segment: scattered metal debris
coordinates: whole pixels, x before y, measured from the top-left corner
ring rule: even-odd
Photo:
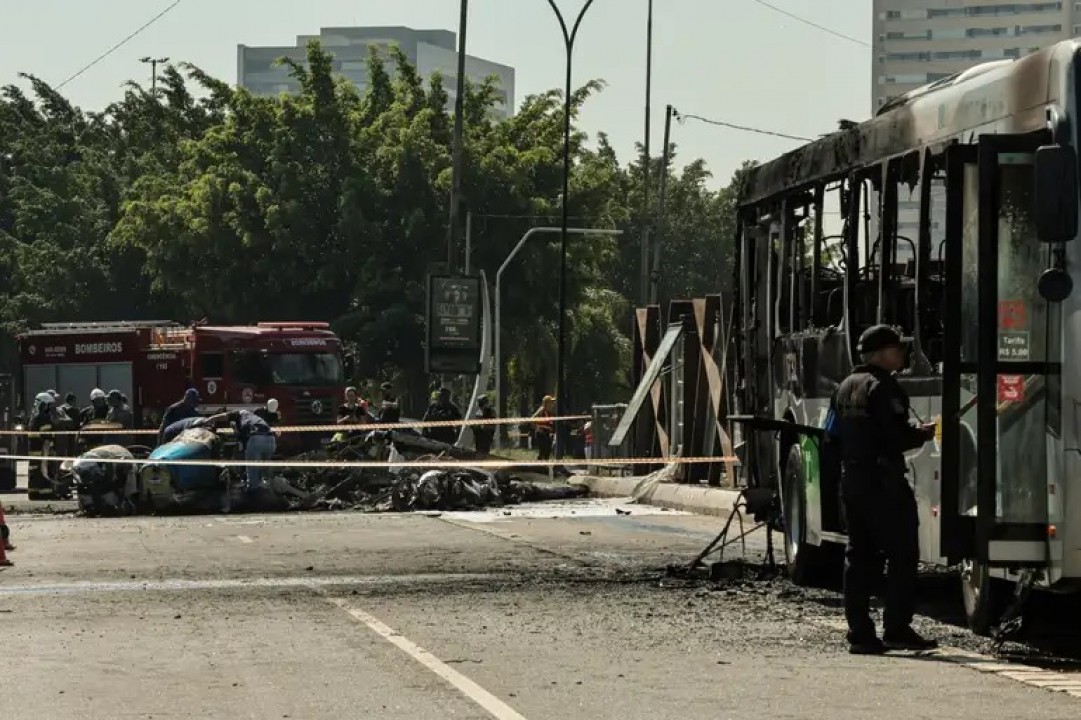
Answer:
[[[243,493],[243,468],[191,467],[154,464],[154,457],[215,460],[237,455],[235,446],[205,429],[192,429],[157,451],[140,467],[96,461],[112,458],[132,458],[132,454],[119,446],[95,448],[64,467],[71,474],[82,512],[89,515],[122,515],[179,512],[349,510],[372,512],[430,510],[466,510],[548,500],[562,500],[586,497],[590,493],[585,486],[531,482],[508,470],[491,471],[457,466],[461,461],[476,457],[472,451],[437,442],[406,431],[384,431],[344,436],[321,449],[282,460],[282,466],[269,474],[263,489],[254,493]],[[425,462],[426,467],[348,468],[313,468],[290,465],[291,461],[354,462],[358,461]],[[443,469],[429,465],[442,459],[455,460],[456,467]]]

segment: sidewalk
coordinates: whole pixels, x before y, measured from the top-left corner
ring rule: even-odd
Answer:
[[[740,494],[737,490],[705,486],[660,482],[650,486],[652,479],[647,477],[609,477],[575,476],[567,481],[587,486],[593,495],[599,497],[637,497],[639,503],[706,515],[725,517],[729,515]]]

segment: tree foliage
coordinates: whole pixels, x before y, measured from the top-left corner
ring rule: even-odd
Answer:
[[[10,333],[40,321],[162,318],[238,323],[269,319],[328,320],[354,350],[358,378],[395,378],[416,406],[428,393],[423,367],[424,282],[433,264],[445,259],[453,125],[442,78],[422,79],[401,52],[369,58],[371,85],[364,94],[332,72],[332,57],[313,41],[305,64],[286,61],[303,89],[296,96],[257,97],[185,64],[166,67],[155,92],[133,83],[103,112],[84,112],[32,75],[0,92],[0,322],[6,334],[5,361],[12,365]],[[577,226],[624,229],[623,237],[571,236],[567,281],[569,394],[576,408],[625,395],[631,313],[638,296],[643,160],[622,166],[603,133],[594,143],[577,127],[572,134],[571,213]],[[465,103],[464,206],[474,214],[472,265],[487,271],[489,280],[526,229],[539,224],[555,224],[561,211],[563,98],[557,90],[525,98],[515,116],[502,121],[493,112],[498,90],[493,81],[468,85]],[[668,179],[667,220],[663,226],[662,300],[717,291],[728,281],[734,210],[733,190],[710,191],[705,163],[696,160]],[[541,236],[510,265],[503,281],[504,352],[512,396],[530,404],[555,385],[559,253],[556,235]],[[604,85],[594,80],[572,97],[572,117]]]

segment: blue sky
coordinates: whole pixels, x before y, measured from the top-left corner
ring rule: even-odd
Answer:
[[[870,114],[871,49],[805,25],[752,0],[655,0],[653,107],[653,147],[660,151],[664,106],[672,103],[680,112],[801,136],[812,136],[835,129],[838,118],[863,119]],[[457,30],[459,0],[184,0],[163,18],[63,89],[67,96],[86,108],[100,108],[118,95],[125,80],[144,77],[148,71],[137,60],[145,54],[187,60],[228,81],[236,82],[236,45],[290,45],[297,34],[316,34],[321,26],[364,25],[399,25]],[[171,4],[173,0],[9,0],[4,3],[5,40],[0,45],[0,84],[15,82],[19,72],[30,72],[57,85]],[[596,0],[582,26],[575,56],[575,84],[594,78],[607,80],[608,88],[587,107],[582,119],[587,132],[606,131],[624,161],[644,134],[645,0]],[[546,0],[470,0],[469,53],[516,67],[517,97],[563,85],[563,39]],[[683,162],[702,156],[715,174],[715,185],[724,185],[743,159],[768,159],[799,144],[794,141],[730,130],[690,120],[672,129]],[[870,43],[872,3],[868,0],[769,0],[769,4]],[[582,0],[558,0],[565,14],[576,15]]]

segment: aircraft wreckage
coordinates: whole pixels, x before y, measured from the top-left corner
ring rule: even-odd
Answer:
[[[238,457],[236,441],[206,428],[190,428],[141,459],[128,448],[113,444],[94,448],[60,466],[60,480],[71,488],[81,511],[89,516],[247,511],[356,510],[369,512],[476,509],[536,501],[580,498],[589,494],[585,486],[529,482],[515,475],[512,468],[493,471],[462,465],[477,456],[471,451],[437,442],[408,431],[378,431],[339,439],[316,451],[281,460],[281,467],[265,468],[264,487],[252,494],[243,491],[244,467],[240,465],[219,465],[214,462]],[[428,462],[424,467],[339,467],[334,462]],[[328,462],[326,467],[289,465],[296,462]],[[178,465],[162,461],[204,461],[208,464]],[[439,460],[454,461],[440,469]]]

